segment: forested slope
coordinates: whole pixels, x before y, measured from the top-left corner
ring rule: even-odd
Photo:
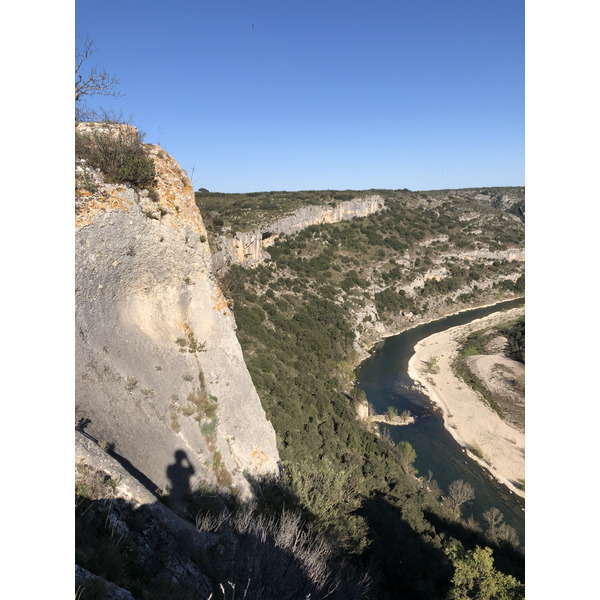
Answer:
[[[229,296],[246,362],[269,419],[273,422],[289,486],[316,529],[336,539],[359,569],[367,569],[373,576],[372,598],[443,598],[452,587],[453,568],[450,556],[459,561],[463,551],[490,546],[499,569],[524,581],[522,549],[510,528],[463,519],[458,506],[447,492],[414,471],[414,452],[408,443],[397,445],[357,419],[351,402],[362,394],[353,388],[353,369],[373,342],[412,325],[471,306],[481,305],[524,295],[524,223],[509,210],[525,201],[523,188],[503,190],[463,190],[421,193],[376,191],[386,199],[386,211],[348,222],[310,227],[293,236],[281,236],[269,250],[272,261],[249,270],[234,265],[222,279],[222,287]]]

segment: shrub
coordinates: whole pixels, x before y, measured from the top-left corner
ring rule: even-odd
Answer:
[[[386,420],[390,422],[394,421],[397,418],[398,414],[396,408],[392,406],[389,406],[387,410],[386,416]]]
[[[440,368],[437,357],[433,356],[427,363],[428,368],[430,373],[433,374],[439,374],[440,372]]]
[[[218,419],[215,417],[207,421],[202,422],[200,426],[201,433],[208,436],[213,434],[216,432],[218,425]]]
[[[232,476],[227,470],[223,462],[221,453],[217,451],[213,456],[213,462],[212,467],[218,483],[221,487],[229,487],[232,482]]]
[[[515,360],[525,363],[525,318],[523,317],[511,326],[506,327],[500,330],[500,333],[507,337],[507,355]]]
[[[448,593],[449,600],[460,600],[468,598],[495,598],[507,600],[521,600],[524,596],[524,586],[512,576],[503,573],[494,568],[494,560],[490,547],[477,547],[473,550],[466,551],[456,548],[451,548],[446,551],[452,562],[455,570],[452,580],[452,586]]]
[[[231,513],[227,512],[199,515],[196,524],[197,530],[213,533],[225,539],[233,533],[237,538],[237,551],[233,553],[232,561],[221,561],[221,579],[226,580],[234,591],[237,586],[245,590],[242,597],[267,599],[306,598],[363,598],[369,586],[366,578],[358,578],[348,565],[339,555],[335,546],[325,536],[314,531],[303,519],[301,513],[284,507],[268,516],[260,512],[260,507],[248,505]],[[206,559],[203,555],[199,562],[204,566]]]
[[[322,458],[317,465],[311,461],[291,462],[286,465],[286,473],[290,488],[300,501],[316,519],[314,524],[316,531],[333,531],[339,542],[352,552],[361,553],[368,544],[367,526],[363,518],[353,513],[361,507],[362,503],[360,491],[360,475],[351,469],[347,470],[341,469],[327,458]]]
[[[180,425],[177,417],[177,413],[173,411],[170,416],[171,420],[171,425],[170,423],[171,428],[175,433],[179,433],[180,431]]]
[[[86,160],[89,165],[100,170],[107,181],[114,183],[127,183],[137,187],[144,187],[151,184],[155,175],[155,167],[152,158],[147,156],[142,141],[144,135],[132,128],[122,128],[118,129],[108,128],[99,128],[88,133],[82,134],[76,134],[75,153],[77,158]]]

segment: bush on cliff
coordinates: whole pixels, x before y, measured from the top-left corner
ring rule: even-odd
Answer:
[[[86,160],[89,166],[99,169],[103,174],[106,180],[113,183],[126,183],[139,187],[144,187],[151,184],[155,175],[155,169],[153,159],[147,155],[142,142],[144,135],[133,128],[116,128],[99,126],[96,130],[89,130],[84,133],[76,133],[75,148],[76,158]]]

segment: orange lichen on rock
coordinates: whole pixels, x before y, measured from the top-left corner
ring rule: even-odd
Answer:
[[[252,458],[255,463],[259,466],[260,466],[267,462],[268,460],[268,456],[261,450],[260,450],[256,447],[255,446],[252,452]]]
[[[157,194],[161,205],[170,213],[178,217],[171,221],[172,225],[178,228],[185,224],[197,230],[200,235],[206,236],[206,231],[199,211],[196,205],[192,186],[186,174],[172,157],[158,146],[154,145],[147,145],[148,151],[154,161],[156,173],[154,190]]]
[[[219,288],[215,286],[215,293],[212,298],[214,303],[213,310],[220,312],[225,315],[231,317],[231,314],[228,307],[227,302],[223,294]]]
[[[176,217],[168,220],[169,224],[176,229],[187,227],[198,232],[204,242],[207,236],[203,221],[195,202],[193,187],[185,172],[172,157],[157,145],[143,144],[144,150],[154,163],[155,175],[152,184],[147,186],[149,192],[155,194],[152,211],[148,205],[147,192],[128,186],[118,186],[123,195],[129,197],[130,202],[125,202],[115,190],[116,186],[106,184],[100,172],[88,166],[84,160],[76,160],[76,224],[78,228],[90,223],[98,213],[121,208],[128,211],[133,201],[146,206],[143,210],[157,214],[151,218],[161,218],[161,214]],[[77,133],[84,137],[101,132],[103,135],[116,136],[121,135],[133,137],[137,136],[137,130],[130,125],[122,124],[82,123],[77,125]]]
[[[106,185],[101,192],[92,192],[79,188],[76,189],[76,193],[80,200],[77,204],[76,219],[76,230],[91,223],[97,215],[119,209],[125,212],[129,211],[134,202],[124,188],[120,186],[117,190],[115,186]]]

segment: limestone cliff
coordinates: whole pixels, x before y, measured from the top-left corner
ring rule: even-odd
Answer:
[[[333,206],[306,206],[287,216],[253,231],[237,233],[234,237],[221,236],[218,240],[213,253],[213,258],[215,269],[220,270],[231,264],[240,264],[244,266],[252,266],[260,263],[269,256],[266,250],[275,240],[279,236],[285,234],[294,234],[309,226],[337,222],[370,215],[382,209],[386,203],[380,195],[373,195],[338,203]]]
[[[235,332],[235,323],[212,273],[212,259],[202,218],[196,206],[190,181],[174,159],[157,146],[144,145],[157,171],[151,189],[138,189],[127,185],[106,183],[102,173],[79,158],[76,164],[76,416],[81,430],[106,445],[155,487],[182,492],[202,480],[225,487],[235,486],[243,495],[250,493],[246,477],[279,473],[280,465],[274,430],[266,416],[247,370]],[[98,130],[98,125],[80,124],[76,133],[82,137]],[[102,130],[107,135],[117,135],[128,126],[118,126]]]

